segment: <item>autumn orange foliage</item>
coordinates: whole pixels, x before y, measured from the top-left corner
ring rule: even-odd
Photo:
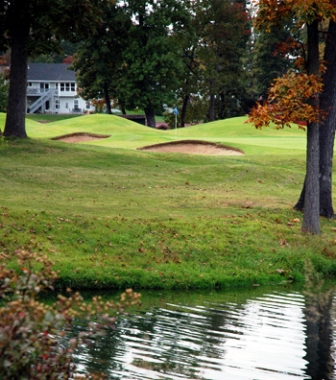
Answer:
[[[266,27],[270,29],[272,25],[278,25],[281,19],[291,16],[295,17],[298,26],[301,26],[305,23],[309,23],[316,19],[322,20],[329,19],[336,21],[336,10],[334,2],[331,0],[275,0],[253,0],[254,5],[258,7],[258,16],[255,22],[256,28]]]
[[[306,58],[303,43],[290,39],[284,43],[279,44],[278,49],[278,53],[284,55],[292,52],[294,50],[302,52],[295,62],[297,70],[291,70],[279,78],[274,81],[269,91],[268,97],[265,102],[257,104],[251,111],[247,122],[253,123],[255,127],[259,129],[273,122],[278,129],[286,126],[290,127],[290,123],[294,123],[298,121],[307,123],[318,122],[324,117],[318,107],[318,102],[314,102],[323,90],[322,75],[325,70],[325,66],[321,64],[319,75],[308,74],[306,68]],[[316,19],[322,20],[329,19],[336,20],[336,8],[332,0],[328,0],[258,0],[258,13],[255,23],[256,28],[263,28],[267,30],[275,25],[279,25],[280,20],[292,17],[297,20],[297,28]],[[300,123],[298,128],[305,128]]]
[[[294,123],[298,121],[304,121],[308,123],[314,122],[318,122],[321,116],[320,109],[311,103],[311,99],[318,96],[321,91],[323,86],[321,76],[309,75],[305,73],[297,73],[291,70],[281,77],[276,79],[269,91],[269,95],[267,99],[264,103],[258,103],[251,111],[247,122],[252,122],[256,128],[260,129],[265,126],[269,126],[271,122],[275,123],[277,130],[286,126],[290,127],[290,123]],[[298,124],[300,128],[305,129],[303,125]]]

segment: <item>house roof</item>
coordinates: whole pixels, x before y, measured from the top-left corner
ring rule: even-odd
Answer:
[[[74,71],[68,69],[69,66],[71,66],[70,64],[46,63],[28,63],[28,81],[68,81],[75,82],[75,75]]]

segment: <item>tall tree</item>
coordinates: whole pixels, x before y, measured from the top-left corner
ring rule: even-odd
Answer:
[[[106,4],[102,17],[103,21],[95,34],[88,38],[82,43],[74,57],[72,68],[75,70],[80,94],[83,98],[88,100],[105,98],[106,113],[112,113],[111,106],[111,97],[118,100],[119,104],[124,105],[123,101],[120,97],[120,83],[124,73],[123,50],[128,43],[127,34],[131,25],[132,21],[124,11],[123,7],[116,6],[115,4]]]
[[[225,106],[233,100],[235,104],[239,104],[239,98],[238,94],[243,86],[242,77],[244,73],[243,69],[242,58],[245,49],[246,37],[250,32],[246,28],[247,18],[247,14],[242,4],[236,2],[231,0],[207,0],[203,1],[199,1],[196,10],[197,34],[199,38],[199,55],[203,69],[203,84],[209,98],[209,106],[208,119],[212,121],[218,118],[228,117]]]
[[[186,25],[177,32],[173,33],[174,44],[179,51],[180,56],[182,57],[183,67],[179,81],[180,85],[177,94],[178,100],[181,110],[177,119],[180,120],[181,127],[185,127],[185,122],[187,115],[187,110],[191,103],[192,98],[199,97],[199,93],[201,74],[201,64],[198,55],[199,39],[196,32],[195,11],[197,7],[197,3],[193,1],[186,1],[185,4],[186,8],[190,14],[191,22]]]
[[[124,10],[133,21],[128,33],[128,43],[124,46],[123,55],[124,74],[120,83],[120,95],[129,107],[138,107],[145,110],[147,125],[155,128],[155,110],[162,107],[163,103],[171,103],[176,97],[176,91],[179,87],[179,74],[182,69],[181,57],[175,49],[173,36],[175,31],[184,27],[189,21],[189,15],[185,8],[184,2],[180,0],[129,0],[122,3]]]
[[[279,50],[279,45],[282,41],[284,43],[288,40],[293,37],[292,32],[293,21],[289,20],[278,26],[271,27],[269,31],[261,30],[254,33],[254,40],[250,50],[248,51],[249,55],[250,65],[249,79],[251,84],[250,89],[252,88],[255,98],[259,98],[261,96],[264,100],[267,96],[267,92],[273,81],[275,79],[286,73],[289,69],[294,67],[293,61],[294,55],[291,53],[291,59],[281,54]]]
[[[320,158],[319,167],[320,173],[319,177],[320,181],[320,215],[327,218],[334,218],[334,212],[332,200],[332,168],[334,145],[336,121],[336,23],[330,20],[325,42],[324,61],[327,69],[323,75],[323,91],[320,97],[320,107],[323,118],[320,122]],[[305,199],[305,189],[306,179],[299,199],[294,208],[301,211],[304,209]]]
[[[23,138],[27,136],[25,126],[26,100],[26,89],[28,56],[37,54],[46,53],[58,50],[62,39],[66,39],[70,41],[77,41],[90,35],[94,32],[100,20],[100,7],[102,3],[110,0],[3,0],[0,5],[0,49],[5,51],[11,47],[10,86],[6,121],[4,135]]]
[[[319,96],[322,92],[322,81],[319,75],[320,60],[319,55],[319,25],[322,20],[327,19],[336,20],[336,8],[333,0],[328,0],[321,2],[310,0],[293,2],[289,0],[285,0],[279,3],[275,0],[261,0],[259,4],[259,14],[256,25],[265,25],[269,27],[290,16],[296,19],[298,28],[306,24],[307,36],[307,58],[305,62],[305,70],[300,73],[293,72],[276,82],[267,103],[263,106],[259,104],[257,108],[252,111],[251,118],[257,127],[261,127],[273,121],[282,127],[299,119],[307,119],[307,146],[306,177],[304,189],[304,212],[302,230],[316,234],[320,232],[319,216],[320,210],[320,186],[319,182],[320,166],[320,119]],[[336,70],[336,67],[329,66],[329,70]]]

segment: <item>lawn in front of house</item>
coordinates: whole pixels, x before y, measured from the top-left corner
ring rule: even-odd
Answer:
[[[305,134],[295,128],[279,131],[270,128],[258,132],[244,122],[244,117],[186,128],[178,131],[158,131],[109,115],[90,115],[43,125],[30,120],[26,123],[29,139],[8,141],[0,150],[1,164],[0,251],[10,258],[15,249],[22,248],[47,254],[54,260],[56,269],[60,270],[60,285],[81,288],[202,288],[248,286],[304,279],[306,260],[311,260],[318,276],[330,277],[336,274],[336,254],[335,221],[322,220],[323,235],[319,236],[303,235],[300,230],[301,214],[291,209],[299,195],[304,177],[305,159]],[[202,156],[187,154],[153,153],[135,150],[141,145],[191,138],[230,144],[245,151],[246,156]],[[75,145],[49,140],[57,135],[84,131],[112,135],[107,139]]]

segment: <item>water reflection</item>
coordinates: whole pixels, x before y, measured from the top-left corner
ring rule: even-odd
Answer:
[[[334,368],[334,292],[331,290],[320,293],[318,297],[309,296],[297,290],[290,289],[264,290],[260,289],[249,293],[239,292],[227,292],[195,295],[185,300],[185,295],[166,295],[156,299],[153,306],[146,307],[130,317],[120,318],[116,329],[96,341],[96,345],[82,350],[77,357],[80,370],[84,372],[105,372],[109,379],[213,379],[247,379],[272,380],[304,379],[323,380],[336,379]],[[77,331],[85,327],[79,324],[73,328]]]
[[[333,304],[334,292],[332,288],[330,290],[316,294],[310,294],[306,296],[306,306],[304,311],[306,319],[306,324],[307,328],[306,333],[306,354],[305,358],[308,362],[307,369],[307,374],[310,375],[310,378],[315,380],[322,379],[334,379],[334,362],[333,333],[336,329],[333,325],[335,319],[333,317]]]

